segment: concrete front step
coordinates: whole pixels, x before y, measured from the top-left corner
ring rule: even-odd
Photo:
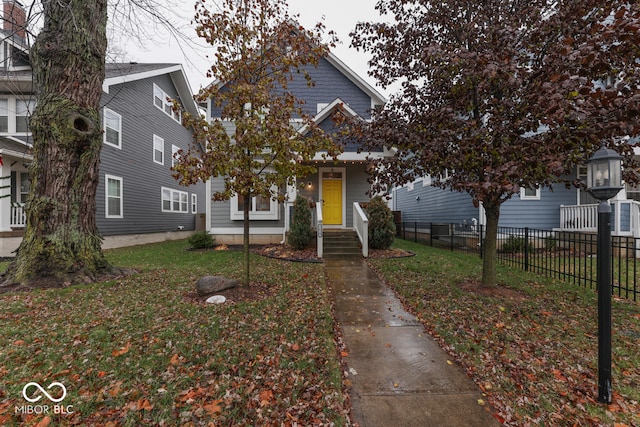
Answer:
[[[347,258],[355,258],[363,256],[359,240],[355,231],[349,230],[332,230],[324,233],[324,257],[332,259]]]

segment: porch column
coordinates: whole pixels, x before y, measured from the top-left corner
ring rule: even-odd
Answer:
[[[0,232],[11,231],[11,223],[10,219],[11,215],[11,167],[3,164],[0,167]]]
[[[290,229],[290,208],[295,201],[297,194],[297,182],[298,181],[294,180],[293,185],[287,185],[286,192],[286,196],[284,204],[284,233],[286,234]]]

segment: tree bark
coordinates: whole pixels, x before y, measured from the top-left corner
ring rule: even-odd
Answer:
[[[243,211],[244,215],[243,228],[243,266],[244,270],[242,284],[244,286],[249,286],[250,280],[250,219],[251,199],[252,197],[250,192],[246,192],[248,193],[243,196],[244,200],[244,207]]]
[[[483,264],[483,268],[481,286],[486,287],[493,287],[497,285],[496,257],[497,253],[497,235],[500,210],[500,206],[499,202],[494,203],[490,201],[485,201],[484,206],[486,217],[486,232],[484,244]]]
[[[31,59],[34,81],[37,92],[37,105],[30,122],[34,145],[34,157],[30,170],[32,184],[26,211],[27,221],[24,239],[7,273],[5,283],[36,284],[45,279],[63,284],[93,281],[101,274],[112,270],[101,251],[101,239],[96,224],[96,191],[99,179],[98,169],[102,138],[99,108],[105,71],[107,0],[70,0],[63,2],[43,2],[44,14],[44,27],[31,51]]]

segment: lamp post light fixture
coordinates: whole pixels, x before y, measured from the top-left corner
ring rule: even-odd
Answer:
[[[611,212],[611,207],[608,200],[614,197],[622,188],[622,157],[615,151],[602,146],[587,162],[587,190],[592,196],[600,201],[598,208],[597,263],[598,313],[598,401],[604,403],[612,403],[611,373],[611,236],[610,220]]]

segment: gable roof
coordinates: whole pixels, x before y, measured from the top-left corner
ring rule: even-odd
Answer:
[[[188,80],[181,64],[149,63],[142,63],[131,62],[127,63],[106,63],[105,78],[103,85],[103,91],[108,94],[111,86],[158,76],[165,74],[169,74],[178,92],[182,106],[187,111],[193,115],[198,116],[199,111],[192,94]]]
[[[372,101],[372,107],[385,104],[387,101],[385,97],[381,94],[371,85],[362,78],[343,62],[333,53],[330,51],[326,57],[327,61],[331,64],[357,86],[371,97]]]
[[[387,101],[385,97],[381,94],[371,85],[367,82],[330,51],[324,58],[333,66],[353,83],[370,97],[372,101],[372,108],[379,105],[384,105]],[[219,88],[223,87],[226,83],[217,79],[208,86],[209,87],[215,86]]]

